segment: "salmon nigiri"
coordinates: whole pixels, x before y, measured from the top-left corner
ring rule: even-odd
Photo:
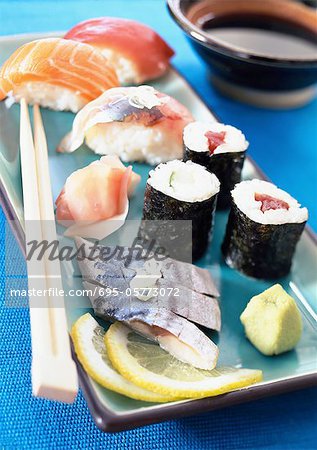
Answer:
[[[183,154],[182,136],[184,127],[195,119],[187,108],[171,96],[162,93],[150,86],[145,85],[136,87],[122,87],[110,89],[98,98],[87,105],[77,114],[74,120],[72,130],[62,141],[58,149],[61,152],[71,152],[77,149],[83,142],[95,152],[99,154],[117,155],[124,161],[134,161],[147,162],[154,165],[174,159],[181,159]]]
[[[154,79],[164,74],[169,66],[169,60],[175,53],[162,38],[152,28],[133,20],[110,17],[101,17],[84,21],[76,25],[65,35],[65,39],[71,39],[87,43],[94,46],[102,51],[115,67],[121,84],[139,84],[149,80]]]
[[[104,156],[99,160],[95,161],[87,166],[74,172],[68,177],[62,190],[56,201],[56,217],[58,222],[69,228],[67,235],[76,235],[84,237],[105,238],[109,233],[109,219],[113,219],[110,223],[110,229],[113,233],[113,227],[116,228],[123,223],[128,211],[128,198],[133,192],[140,180],[140,176],[132,171],[131,167],[126,168],[120,161],[117,156]]]
[[[113,87],[118,86],[118,80],[114,69],[104,55],[92,46],[74,41],[57,38],[48,38],[33,41],[23,45],[15,51],[3,65],[0,70],[0,101],[11,95],[17,102],[23,96],[30,105],[36,103],[55,110],[69,110],[76,112],[89,102],[96,98],[106,90]]]

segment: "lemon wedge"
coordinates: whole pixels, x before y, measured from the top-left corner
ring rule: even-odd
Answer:
[[[116,371],[109,360],[104,342],[105,331],[91,315],[88,313],[79,318],[72,327],[71,335],[78,358],[85,370],[92,379],[101,385],[106,388],[134,399],[150,402],[166,402],[175,400],[175,396],[166,396],[147,390],[135,385],[126,379]]]
[[[142,388],[147,389],[162,395],[186,398],[199,398],[218,395],[253,384],[262,380],[262,374],[261,370],[242,369],[231,367],[221,367],[211,370],[198,369],[176,359],[156,344],[144,338],[122,324],[118,322],[110,326],[105,336],[105,342],[108,355],[113,365],[126,379]]]

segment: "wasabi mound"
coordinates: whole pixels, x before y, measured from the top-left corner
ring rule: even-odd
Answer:
[[[300,339],[302,331],[302,320],[300,312],[295,301],[279,284],[275,285],[256,296],[252,298],[241,315],[240,319],[245,328],[246,335],[250,341],[259,351],[265,355],[277,355],[290,350],[294,348]]]

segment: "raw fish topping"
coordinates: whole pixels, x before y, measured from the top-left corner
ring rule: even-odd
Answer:
[[[280,199],[271,196],[266,194],[256,193],[255,194],[255,199],[256,201],[260,201],[262,203],[261,208],[260,208],[263,213],[266,211],[271,210],[284,209],[288,210],[290,205],[286,202]]]
[[[75,112],[90,101],[98,97],[106,90],[118,85],[118,80],[115,71],[104,55],[92,46],[74,41],[57,38],[48,38],[33,41],[25,44],[16,50],[3,65],[0,70],[0,102],[10,93],[17,102],[22,97],[30,103],[38,103],[42,106],[58,110],[71,110]]]
[[[115,91],[113,96],[109,96],[109,101],[102,104],[99,108],[98,120],[102,123],[109,123],[113,121],[124,122],[139,122],[146,126],[152,126],[161,119],[166,118],[173,120],[182,119],[181,111],[175,110],[169,106],[172,99],[164,94],[160,93],[150,86],[141,86],[137,87],[122,88]]]
[[[78,24],[69,31],[65,36],[66,39],[84,42],[94,46],[106,55],[114,66],[116,70],[121,84],[140,84],[147,80],[156,78],[164,74],[169,66],[169,60],[173,56],[174,52],[162,38],[153,30],[149,27],[141,23],[131,20],[113,17],[99,17],[101,18],[90,19]]]
[[[164,101],[168,101],[168,99],[163,97],[164,98],[159,98],[156,94],[156,92],[153,87],[149,86],[140,86],[135,88],[131,87],[126,96],[131,106],[142,109],[145,108],[151,109],[153,107],[161,105]]]
[[[151,260],[155,263],[155,257],[140,247],[116,247],[94,246],[94,252],[91,256],[92,243],[81,239],[76,239],[76,245],[83,250],[82,255],[90,255],[78,260],[79,267],[83,277],[83,286],[87,291],[95,312],[99,316],[107,320],[122,322],[146,337],[155,340],[166,350],[179,359],[204,369],[213,368],[217,362],[218,350],[216,346],[192,321],[212,329],[220,330],[221,324],[220,309],[216,298],[219,294],[208,271],[194,266],[165,257],[159,267],[154,268],[155,276],[155,285],[152,291],[153,297],[147,296],[146,301],[135,295],[144,290],[139,284],[140,279],[139,274],[148,270],[146,266]],[[111,290],[114,295],[107,295],[106,289]]]
[[[186,108],[175,99],[148,86],[126,87],[110,89],[106,91],[97,99],[87,105],[76,115],[71,132],[65,136],[58,149],[62,152],[71,152],[75,150],[84,142],[98,154],[115,154],[125,161],[145,161],[155,165],[163,161],[174,159],[180,159],[182,154],[182,135],[184,127],[194,119]]]
[[[138,122],[146,126],[153,126],[157,122],[164,117],[162,113],[157,106],[153,106],[150,108],[143,106],[142,108],[132,105],[128,97],[121,97],[121,96],[109,103],[101,106],[100,110],[102,113],[106,122],[110,122],[114,121],[121,122]]]
[[[207,131],[204,136],[208,139],[208,147],[211,155],[213,154],[217,147],[225,142],[225,140],[226,132],[222,131],[223,132],[219,132]]]

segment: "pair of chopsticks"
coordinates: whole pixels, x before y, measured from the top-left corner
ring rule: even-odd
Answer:
[[[47,294],[39,297],[30,297],[30,313],[32,348],[32,383],[33,395],[70,403],[74,400],[78,390],[78,384],[76,366],[72,359],[64,303],[64,296],[55,294],[61,293],[62,287],[60,263],[58,260],[49,260],[47,250],[39,261],[34,257],[27,260],[29,290],[36,290]],[[23,98],[20,103],[21,107],[20,126],[20,148],[23,194],[26,243],[34,240],[41,242],[46,240],[50,243],[56,240],[56,230],[48,162],[47,144],[39,106],[34,106],[33,114],[34,118],[34,142],[32,135],[32,130],[27,103]]]

